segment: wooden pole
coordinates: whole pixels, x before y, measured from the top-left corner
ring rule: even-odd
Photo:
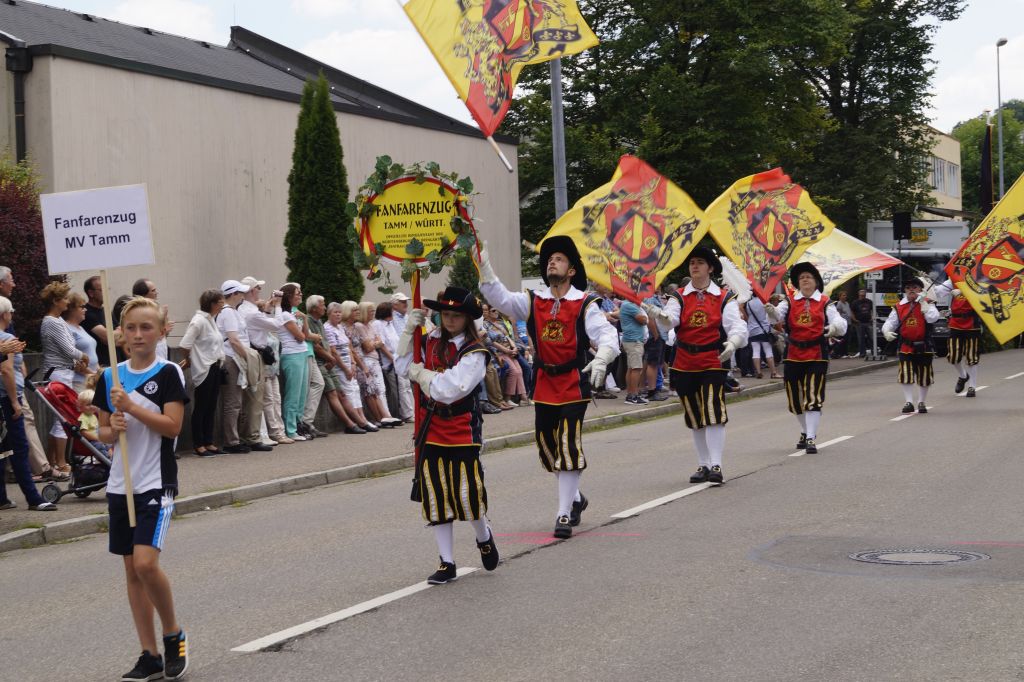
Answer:
[[[496,142],[493,137],[489,135],[486,139],[490,144],[509,173],[513,173],[514,171],[513,167]]]
[[[422,307],[419,268],[412,273],[410,281],[412,292],[412,309],[418,309]],[[411,381],[414,399],[414,434],[418,434],[421,427],[420,416],[421,389],[416,382]],[[423,361],[421,348],[422,328],[418,326],[413,332],[413,362],[419,362]],[[414,464],[415,472],[414,477],[418,481],[422,454],[417,447],[414,453]]]
[[[111,367],[112,380],[111,387],[121,387],[119,376],[117,358],[118,358],[112,314],[112,303],[109,291],[106,270],[100,270],[100,276],[104,315],[107,332],[107,345]],[[133,494],[133,487],[128,457],[126,432],[119,432],[120,455],[123,468],[126,500],[130,527],[136,527],[136,522]]]

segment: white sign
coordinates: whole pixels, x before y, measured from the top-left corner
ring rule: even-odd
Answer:
[[[87,270],[91,271],[112,268],[155,263],[148,209],[146,185],[140,184],[106,188],[40,195],[45,243],[50,274],[64,273]]]
[[[877,280],[879,281],[883,279],[883,270],[875,270],[863,273],[866,280]]]

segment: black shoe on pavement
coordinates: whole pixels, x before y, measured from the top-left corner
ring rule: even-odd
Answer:
[[[488,402],[481,402],[481,411],[485,414],[498,414],[503,413],[501,409],[496,407]]]
[[[557,517],[553,534],[555,538],[565,539],[571,537],[572,533],[572,529],[569,517],[564,515]]]
[[[966,377],[958,377],[955,387],[954,392],[957,394],[962,393],[966,385],[967,379]]]
[[[597,399],[616,399],[618,396],[614,393],[610,391],[606,390],[600,390],[593,393],[593,397]]]
[[[182,678],[188,666],[188,644],[186,636],[182,629],[176,634],[163,637],[165,653],[164,679],[175,680]]]
[[[134,668],[122,676],[122,682],[133,682],[164,679],[164,666],[161,656],[152,654],[144,650],[138,660]]]
[[[801,433],[797,444],[796,445],[796,449],[805,449],[807,444],[807,439],[805,433]]]
[[[970,387],[967,389],[966,396],[964,397],[972,398],[976,397],[976,391],[975,387]]]
[[[669,397],[669,393],[661,390],[657,390],[652,392],[648,392],[646,398],[649,402],[652,401],[666,401]]]
[[[806,438],[805,443],[805,450],[807,454],[817,454],[818,450],[816,446],[815,439],[811,438]]]
[[[720,465],[713,465],[708,473],[707,478],[708,482],[716,484],[722,484],[724,480],[722,469]]]
[[[915,408],[911,402],[906,402],[902,409],[902,414],[909,414],[914,412]]]
[[[251,443],[246,445],[250,451],[263,452],[269,452],[273,451],[273,447],[259,443]]]
[[[365,424],[358,427],[362,429],[367,432],[378,432],[379,428],[369,422]]]
[[[689,479],[690,483],[700,483],[707,482],[708,478],[708,468],[703,466],[699,466],[695,473]]]
[[[296,424],[296,431],[299,435],[303,436],[308,439],[316,438],[310,430],[308,425],[301,421]]]
[[[578,526],[581,521],[581,515],[584,510],[586,510],[589,505],[589,500],[580,492],[580,501],[574,501],[570,513],[570,526]]]
[[[427,583],[436,585],[454,582],[458,577],[455,563],[444,562],[442,559],[437,570],[427,578]]]
[[[225,453],[236,454],[244,454],[250,452],[250,447],[244,444],[238,443],[238,444],[226,446],[222,449]]]
[[[480,553],[483,566],[487,571],[493,571],[497,566],[499,562],[499,556],[498,551],[494,542],[493,533],[489,528],[489,539],[483,542],[477,542],[477,546]]]
[[[928,412],[927,406],[926,406],[924,402],[920,402],[917,408],[917,412],[923,414]]]
[[[306,435],[311,438],[326,437],[328,434],[307,423],[301,423],[301,427],[299,429],[299,434]],[[305,433],[302,431],[304,426]]]
[[[357,426],[346,426],[344,429],[344,433],[349,434],[364,434],[368,432],[366,430]]]

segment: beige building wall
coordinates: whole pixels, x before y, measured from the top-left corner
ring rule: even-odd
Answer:
[[[932,129],[934,144],[931,155],[928,159],[928,181],[932,188],[931,196],[934,207],[962,210],[962,192],[961,155],[960,142],[955,138],[936,129]]]
[[[156,260],[156,265],[110,271],[112,296],[129,293],[132,282],[143,276],[153,280],[178,325],[170,341],[174,345],[196,309],[199,293],[227,279],[253,275],[276,287],[286,280],[283,240],[287,225],[288,181],[299,104],[55,57],[38,57],[27,81],[32,112],[28,124],[29,151],[38,164],[46,191],[65,191],[138,183],[147,183]],[[475,200],[476,224],[481,237],[489,241],[497,272],[510,287],[520,284],[517,173],[508,173],[484,140],[347,114],[337,114],[350,190],[353,195],[373,168],[377,156],[386,154],[398,161],[435,160],[446,170],[470,176],[479,195]],[[447,281],[444,272],[425,281],[424,292],[431,295]],[[383,300],[374,283],[367,283],[365,299]],[[506,156],[515,163],[515,146],[502,145]],[[71,277],[76,288],[91,272]],[[402,283],[396,266],[392,277]],[[324,268],[350,265],[323,263]]]
[[[14,76],[12,72],[4,70],[0,76],[0,153],[8,153],[11,158],[15,158],[15,122],[13,96]]]

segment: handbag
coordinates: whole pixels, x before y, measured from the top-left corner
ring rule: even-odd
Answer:
[[[272,365],[278,360],[272,347],[268,346],[261,346],[252,345],[252,348],[258,352],[264,365]]]

